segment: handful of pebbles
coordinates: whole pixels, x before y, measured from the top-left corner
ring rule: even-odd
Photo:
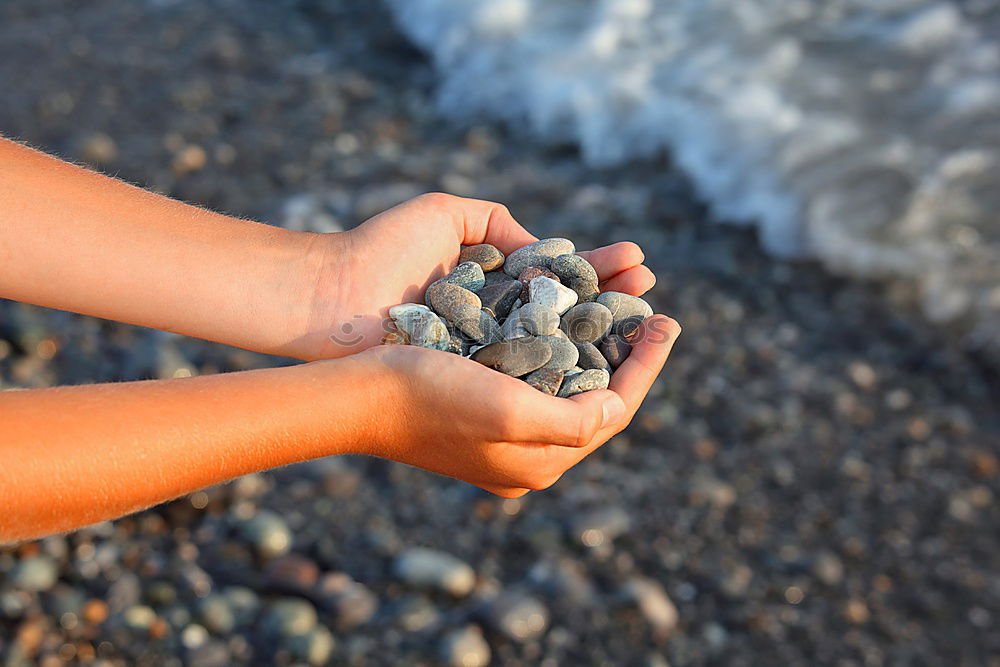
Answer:
[[[631,341],[643,320],[652,315],[652,308],[641,298],[618,292],[599,292],[597,272],[589,262],[575,254],[575,244],[564,238],[549,238],[524,246],[506,257],[494,246],[485,244],[463,247],[456,269],[427,288],[424,304],[407,303],[392,307],[388,312],[397,329],[382,340],[383,344],[412,345],[455,353],[522,380],[545,394],[564,397],[608,387],[611,375],[631,353]]]

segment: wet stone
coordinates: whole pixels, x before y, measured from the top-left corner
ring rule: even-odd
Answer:
[[[530,282],[541,275],[557,282],[561,282],[557,275],[543,268],[534,266],[528,266],[518,276],[517,280],[521,283],[522,289],[519,296],[522,303],[526,303],[530,301]]]
[[[499,321],[507,317],[521,294],[522,284],[515,280],[508,280],[500,283],[488,284],[478,293],[483,309]]]
[[[495,343],[478,350],[472,354],[471,359],[504,373],[517,377],[525,375],[545,365],[552,358],[552,347],[544,341],[534,337],[529,337]]]
[[[542,367],[545,369],[552,369],[560,371],[564,371],[576,366],[579,358],[579,352],[575,345],[569,340],[555,336],[539,336],[537,340],[542,340],[552,348],[552,356],[548,362]]]
[[[577,363],[581,369],[599,369],[611,372],[611,367],[607,360],[598,348],[594,344],[587,342],[575,342],[579,355]]]
[[[550,270],[558,276],[564,284],[576,292],[580,303],[594,301],[599,293],[599,280],[595,269],[586,259],[574,254],[564,254],[553,259],[550,265]]]
[[[534,335],[551,336],[559,326],[559,316],[550,308],[534,303],[526,303],[510,315],[503,326],[501,332],[505,339],[513,338],[512,334],[516,333],[517,328],[523,329],[527,334]]]
[[[587,342],[594,343],[603,339],[610,329],[613,319],[611,311],[605,306],[599,303],[588,302],[579,304],[568,310],[562,318],[560,327],[573,342]]]
[[[606,370],[593,369],[589,369],[565,378],[561,389],[558,394],[559,397],[568,397],[588,391],[607,389],[610,381],[610,375]]]
[[[642,323],[646,318],[642,315],[633,315],[613,322],[611,330],[612,334],[618,335],[630,341],[634,337]]]
[[[652,308],[642,299],[638,297],[618,292],[603,292],[597,298],[597,303],[602,304],[610,310],[614,321],[622,320],[626,318],[638,315],[645,317],[650,317],[653,313]]]
[[[601,353],[607,361],[612,370],[617,370],[620,365],[626,360],[631,352],[632,346],[624,337],[615,334],[611,334],[604,339],[601,343],[600,348]]]
[[[542,368],[527,375],[525,380],[529,385],[542,392],[553,396],[557,395],[563,381],[564,372],[556,369]]]
[[[484,272],[493,271],[502,267],[505,259],[503,253],[495,247],[489,244],[480,244],[469,246],[462,249],[459,258],[459,263],[473,262],[479,265]]]
[[[565,286],[545,276],[538,276],[529,282],[529,301],[535,303],[549,307],[560,316],[577,303],[578,296],[576,292]]]
[[[564,254],[571,254],[575,252],[575,245],[567,239],[561,238],[549,238],[527,245],[510,254],[505,262],[504,269],[508,275],[518,276],[526,266],[535,266],[548,268],[554,258]]]

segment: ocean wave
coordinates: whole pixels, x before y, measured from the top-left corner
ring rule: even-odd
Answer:
[[[719,220],[757,224],[766,249],[780,256],[816,256],[834,271],[865,277],[890,277],[914,288],[931,320],[964,323],[970,343],[998,345],[1000,326],[1000,0],[935,1],[928,0],[602,0],[388,0],[401,26],[413,41],[429,53],[442,77],[439,92],[442,109],[457,116],[490,117],[526,126],[545,139],[577,141],[586,159],[596,165],[614,165],[667,150],[692,178]]]

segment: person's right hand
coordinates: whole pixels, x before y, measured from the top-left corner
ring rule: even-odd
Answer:
[[[658,314],[646,320],[634,339],[633,353],[612,376],[610,390],[588,392],[567,399],[548,396],[519,380],[457,355],[410,346],[377,346],[354,358],[371,367],[375,377],[385,378],[384,414],[373,416],[374,437],[366,438],[361,453],[381,456],[465,481],[503,497],[514,498],[552,485],[563,473],[628,425],[666,360],[681,329],[674,320]]]

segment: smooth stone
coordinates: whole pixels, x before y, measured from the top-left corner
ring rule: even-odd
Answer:
[[[631,340],[637,332],[642,323],[646,318],[641,315],[633,315],[613,322],[611,330],[611,334],[619,335],[627,340]]]
[[[519,377],[527,374],[545,365],[552,358],[552,347],[546,342],[535,337],[529,337],[500,342],[489,345],[475,352],[470,358],[489,367],[512,376]]]
[[[623,597],[636,605],[641,613],[658,637],[664,638],[675,630],[679,621],[679,614],[675,605],[661,585],[656,581],[642,577],[632,577],[622,588]]]
[[[559,397],[569,397],[581,393],[589,391],[606,389],[609,385],[610,379],[610,375],[607,371],[598,369],[589,369],[565,378],[563,385],[558,394]]]
[[[492,629],[514,641],[523,643],[539,636],[547,629],[549,621],[549,612],[545,605],[534,597],[518,591],[509,591],[502,594],[487,605],[485,613],[485,620]]]
[[[518,280],[522,285],[522,290],[520,296],[521,303],[526,303],[530,301],[530,290],[529,286],[531,281],[535,278],[541,276],[547,277],[556,282],[561,282],[557,275],[543,268],[535,266],[528,266],[518,275]]]
[[[628,357],[631,352],[632,348],[631,344],[623,337],[616,334],[611,334],[604,339],[601,343],[600,348],[601,353],[608,362],[612,370],[617,370]]]
[[[426,306],[419,304],[400,304],[389,309],[390,316],[399,330],[405,332],[409,337],[411,345],[440,350],[446,350],[451,346],[450,333],[444,321]]]
[[[480,244],[466,247],[461,250],[459,258],[459,263],[473,262],[479,265],[485,273],[498,269],[503,266],[505,258],[502,252],[495,247],[489,244]]]
[[[122,615],[122,619],[126,628],[135,632],[148,631],[157,618],[156,612],[150,607],[145,605],[135,605],[126,609]]]
[[[534,388],[549,395],[556,396],[560,388],[563,381],[564,372],[560,370],[547,368],[542,368],[532,372],[525,377],[525,382]]]
[[[549,307],[560,316],[577,303],[578,297],[577,293],[571,289],[545,276],[538,276],[529,282],[529,301],[535,303]]]
[[[559,317],[553,309],[536,303],[526,303],[511,315],[505,322],[502,328],[502,334],[505,339],[518,327],[525,329],[529,334],[551,336],[559,326]]]
[[[332,573],[323,577],[318,588],[318,603],[332,613],[335,627],[342,632],[346,632],[369,622],[378,611],[379,603],[377,596],[367,587],[343,573]]]
[[[437,281],[437,283],[453,284],[464,288],[477,293],[485,284],[485,275],[482,267],[475,262],[467,261],[459,264],[446,276]]]
[[[257,615],[261,605],[260,597],[251,589],[243,586],[231,586],[224,589],[222,594],[228,602],[233,612],[237,626],[246,626],[250,624]]]
[[[569,337],[562,330],[562,329],[557,328],[551,335],[565,340],[569,340]]]
[[[431,312],[427,305],[412,303],[404,303],[389,308],[389,315],[399,330],[410,334],[414,324],[422,318],[426,317],[426,313]]]
[[[578,514],[571,524],[570,532],[575,540],[584,546],[592,548],[597,548],[608,544],[618,537],[628,532],[632,526],[631,518],[626,510],[618,506],[611,505],[598,507]]]
[[[486,312],[471,305],[463,305],[458,312],[455,326],[466,336],[476,343],[483,344],[489,344],[501,341],[502,337],[499,324]]]
[[[265,611],[261,620],[261,628],[268,637],[288,637],[305,635],[317,626],[318,619],[315,607],[306,599],[289,597],[279,599],[269,605]]]
[[[306,633],[289,638],[287,645],[292,656],[309,664],[318,666],[327,664],[332,656],[336,643],[331,633],[324,627],[316,627]]]
[[[552,356],[548,362],[541,368],[546,369],[553,369],[561,371],[565,371],[576,366],[579,359],[579,352],[575,345],[570,340],[554,336],[539,336],[538,339],[543,341],[552,348]]]
[[[599,349],[593,343],[587,342],[574,342],[579,354],[578,363],[579,367],[583,369],[598,369],[610,372],[611,368],[610,365]]]
[[[441,591],[457,597],[464,597],[471,592],[476,580],[475,572],[468,564],[452,555],[444,552],[422,547],[411,547],[398,556],[394,564],[395,575],[405,583],[414,587]]]
[[[435,605],[424,596],[405,596],[395,604],[395,620],[403,630],[413,633],[425,630],[438,623],[441,613]]]
[[[241,531],[245,539],[249,541],[258,555],[263,558],[270,558],[287,553],[292,545],[292,534],[285,520],[276,513],[266,510],[261,510],[241,527]]]
[[[482,304],[482,308],[499,321],[507,317],[511,312],[520,295],[522,286],[520,282],[515,280],[510,280],[501,283],[487,284],[478,294]]]
[[[453,630],[445,635],[441,640],[440,651],[441,660],[447,665],[454,667],[485,667],[489,664],[491,657],[491,651],[488,643],[485,639],[482,631],[478,626],[470,625],[463,628]]]
[[[599,279],[595,269],[586,259],[574,254],[564,254],[553,259],[550,265],[550,270],[560,277],[561,281],[576,292],[580,303],[594,301],[599,293]]]
[[[454,284],[446,283],[436,283],[427,289],[426,299],[433,310],[440,316],[452,324],[456,324],[461,306],[471,306],[477,310],[481,308],[480,298],[472,291]]]
[[[505,262],[504,269],[507,274],[513,276],[518,276],[526,266],[536,266],[548,268],[553,258],[566,254],[571,254],[575,252],[575,245],[567,239],[561,238],[548,238],[526,245],[510,254]]]
[[[563,315],[560,327],[573,342],[588,342],[593,343],[602,339],[609,332],[613,319],[611,311],[605,306],[599,303],[588,302],[574,306]]]
[[[236,626],[236,615],[229,600],[221,594],[211,593],[198,602],[198,619],[205,628],[217,635],[228,635]]]
[[[611,311],[613,321],[622,320],[631,316],[640,315],[644,317],[650,317],[653,313],[651,306],[642,299],[638,297],[618,292],[603,292],[597,298],[597,302],[605,306]]]
[[[485,273],[485,286],[490,286],[502,283],[516,281],[516,278],[508,275],[502,270],[491,271]]]
[[[50,590],[58,579],[58,567],[55,561],[48,556],[43,554],[25,558],[18,561],[11,574],[11,583],[18,589],[29,592],[40,592]]]
[[[295,594],[305,593],[315,585],[319,577],[319,568],[315,562],[299,554],[291,553],[277,557],[268,563],[264,572],[264,586],[267,590]]]

